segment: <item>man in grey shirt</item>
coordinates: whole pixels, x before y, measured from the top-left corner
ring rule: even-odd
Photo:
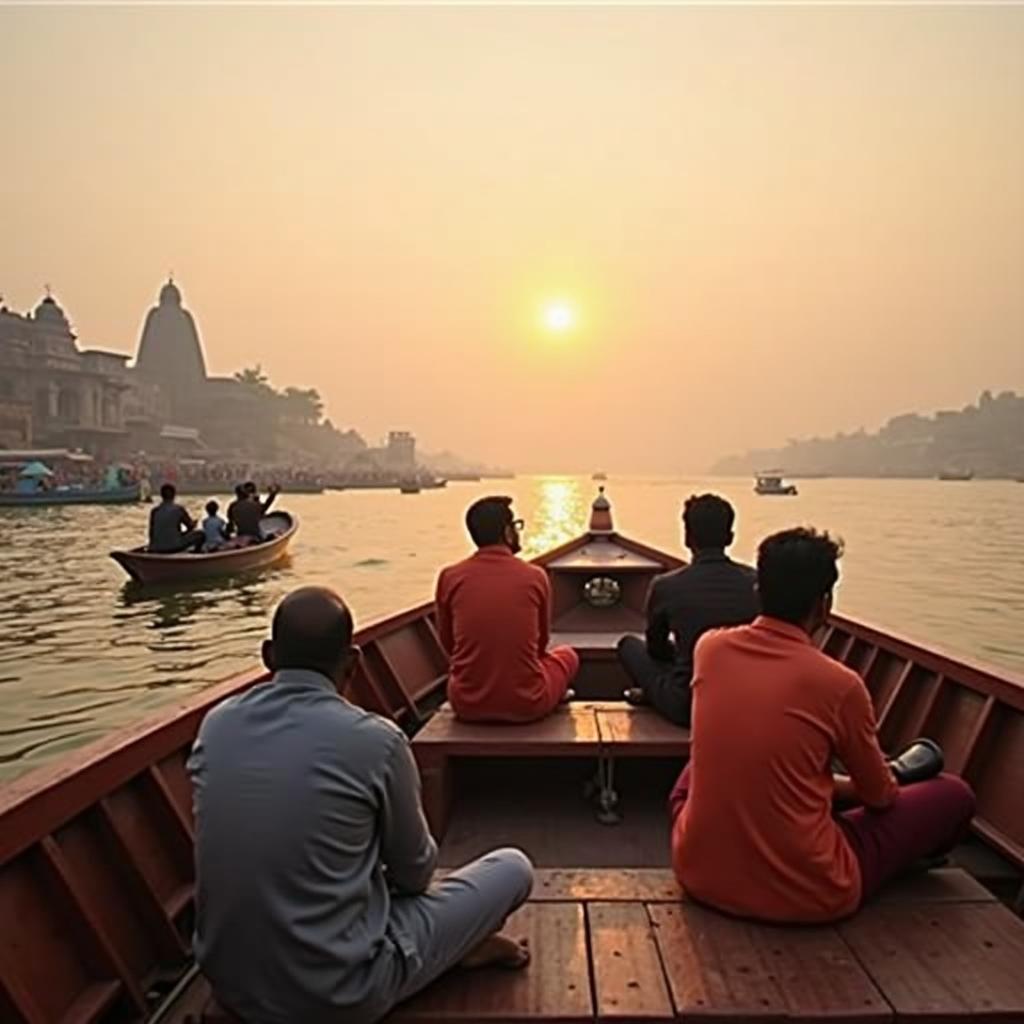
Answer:
[[[197,883],[196,957],[222,1006],[250,1024],[371,1024],[455,964],[524,966],[528,952],[498,932],[508,914],[526,900],[532,887],[532,865],[517,849],[497,850],[431,884],[438,853],[421,808],[419,776],[404,734],[390,721],[352,705],[338,694],[358,663],[351,614],[337,593],[311,586],[293,592],[278,605],[262,656],[273,677],[211,710],[202,723],[189,760],[195,803]]]

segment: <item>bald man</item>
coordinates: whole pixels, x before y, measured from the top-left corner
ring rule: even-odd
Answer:
[[[333,590],[309,587],[292,592],[277,607],[262,656],[273,677],[212,709],[202,723],[188,763],[194,787],[197,881],[196,957],[222,1006],[250,1024],[372,1023],[454,965],[522,967],[529,960],[526,950],[498,932],[508,914],[526,900],[532,887],[532,864],[518,849],[499,849],[433,883],[438,850],[422,812],[419,777],[405,736],[392,722],[358,708],[339,696],[359,661],[349,609]]]

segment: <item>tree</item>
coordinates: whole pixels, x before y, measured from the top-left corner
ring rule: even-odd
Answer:
[[[294,387],[287,387],[279,394],[283,405],[283,415],[288,421],[314,426],[320,422],[323,412],[323,403],[318,391],[314,388],[302,389]]]
[[[254,367],[245,368],[235,373],[233,378],[247,388],[266,395],[274,395],[274,390],[270,385],[268,376],[263,372],[261,364],[257,363]]]

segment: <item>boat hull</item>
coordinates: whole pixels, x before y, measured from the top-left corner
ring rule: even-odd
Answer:
[[[130,487],[111,489],[52,491],[35,494],[24,494],[8,493],[0,494],[0,507],[43,507],[63,505],[102,505],[138,503],[141,499],[141,484]]]
[[[200,554],[189,553],[155,554],[140,550],[111,552],[111,556],[134,581],[145,584],[176,583],[227,576],[268,568],[284,558],[298,526],[297,519],[289,513],[277,512],[266,517],[263,521],[267,532],[273,531],[273,536],[259,544],[246,547]]]

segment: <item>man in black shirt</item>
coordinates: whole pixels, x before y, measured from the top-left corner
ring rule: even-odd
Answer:
[[[241,538],[247,538],[249,543],[260,542],[263,538],[260,527],[262,519],[269,509],[280,489],[275,485],[271,486],[266,499],[261,501],[255,484],[250,482],[235,487],[236,498],[229,506],[227,512],[229,530]]]
[[[160,488],[161,502],[150,511],[148,551],[152,553],[171,554],[189,550],[200,551],[204,541],[204,535],[186,509],[176,503],[176,489],[173,484],[166,483]]]
[[[691,564],[655,578],[648,596],[646,641],[631,635],[623,637],[618,644],[619,659],[635,685],[624,693],[626,701],[636,704],[649,703],[672,722],[685,727],[690,723],[690,684],[694,646],[701,635],[710,629],[752,622],[758,611],[754,569],[731,560],[724,551],[733,541],[734,510],[726,500],[712,493],[689,497],[684,506],[685,545],[693,555]]]

